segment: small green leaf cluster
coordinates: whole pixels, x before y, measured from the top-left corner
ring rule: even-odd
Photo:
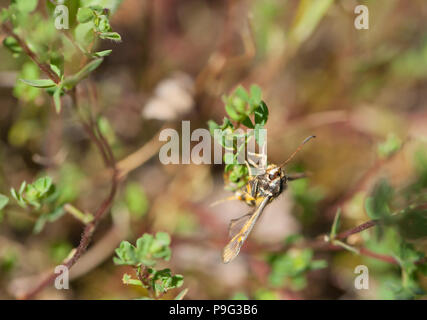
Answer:
[[[50,177],[42,177],[30,184],[23,182],[18,190],[11,188],[11,194],[19,206],[23,208],[30,206],[35,210],[34,214],[38,215],[33,231],[37,233],[41,232],[47,222],[53,222],[62,217],[65,213],[63,206],[63,202],[60,201],[60,193]]]
[[[307,280],[306,276],[309,271],[318,269],[327,268],[327,263],[323,260],[313,260],[313,250],[309,249],[291,249],[284,253],[272,255],[269,259],[269,263],[271,266],[271,271],[269,275],[269,282],[274,287],[287,287],[293,290],[300,290],[305,288],[307,284]]]
[[[133,279],[129,274],[125,274],[123,278],[123,283],[128,284],[139,285],[147,289],[151,294],[151,298],[159,298],[168,291],[182,286],[184,281],[182,275],[173,275],[169,268],[158,270],[155,267],[160,260],[169,261],[171,254],[170,244],[171,240],[169,234],[162,232],[157,232],[154,238],[151,234],[145,234],[136,241],[135,247],[127,241],[122,241],[119,247],[115,250],[117,257],[113,258],[115,265],[126,265],[135,267],[138,279]]]
[[[0,16],[0,23],[11,24],[11,31],[22,39],[21,44],[15,36],[10,35],[4,39],[3,44],[16,57],[23,54],[30,55],[27,50],[31,50],[33,55],[37,57],[38,63],[37,67],[45,73],[46,79],[40,79],[39,71],[29,74],[30,78],[25,78],[25,74],[21,73],[20,82],[32,88],[43,89],[52,97],[56,111],[60,112],[62,107],[61,97],[76,86],[80,82],[101,65],[103,58],[111,54],[112,50],[106,50],[98,52],[92,50],[98,39],[108,39],[116,42],[121,41],[121,36],[112,30],[109,20],[110,11],[93,1],[85,6],[79,1],[70,4],[70,11],[75,9],[77,13],[77,23],[71,23],[72,30],[63,32],[55,28],[53,12],[46,18],[36,11],[38,0],[15,0],[6,8],[2,9]],[[39,92],[20,89],[14,91],[17,98],[27,101],[32,101],[38,96]],[[79,70],[75,71],[73,62],[78,54],[88,60]],[[52,4],[46,3],[47,8],[52,11]],[[24,45],[29,49],[24,50]]]
[[[234,190],[240,188],[247,183],[247,179],[249,173],[246,166],[238,163],[238,158],[246,146],[250,139],[255,138],[257,144],[261,146],[264,144],[263,137],[259,132],[263,129],[268,119],[269,114],[267,105],[262,99],[262,92],[260,87],[256,85],[251,85],[249,92],[240,85],[230,96],[223,95],[223,100],[225,109],[229,117],[225,117],[221,126],[211,119],[208,124],[211,134],[222,147],[231,152],[226,152],[224,156],[224,160],[227,164],[225,168],[226,185],[228,189]],[[243,132],[239,129],[243,126],[252,130],[248,132]],[[243,143],[238,147],[238,141]]]
[[[265,104],[262,100],[262,93],[261,88],[255,85],[252,85],[249,93],[241,86],[237,87],[237,89],[229,96],[223,95],[223,101],[225,105],[225,109],[231,120],[238,122],[243,124],[249,128],[253,128],[255,127],[250,118],[253,113],[256,116],[255,123],[260,125],[264,125],[267,120],[268,115],[268,111],[265,106]]]
[[[33,184],[28,184],[24,181],[17,192],[14,188],[11,188],[11,194],[13,197],[21,207],[25,208],[30,205],[39,210],[42,205],[48,198],[50,195],[54,194],[55,188],[50,177],[44,177],[37,179]]]
[[[424,276],[427,275],[427,264],[419,264],[418,262],[426,256],[423,253],[416,250],[412,244],[402,241],[395,256],[401,266],[402,280],[401,284],[391,284],[390,287],[397,299],[414,299],[426,294],[427,292],[419,285],[418,272],[421,272]]]
[[[15,23],[19,23],[23,21],[26,15],[28,15],[36,9],[38,4],[38,0],[12,0],[8,8],[2,8],[0,15],[0,24],[10,20]]]
[[[425,254],[415,248],[415,245],[404,240],[400,235],[397,229],[389,226],[381,226],[374,234],[364,233],[366,247],[382,254],[390,254],[398,261],[398,268],[394,265],[372,261],[370,265],[375,268],[381,270],[378,281],[381,285],[380,298],[385,299],[416,299],[426,294],[425,290],[421,287],[420,280],[421,275],[427,276],[427,266],[425,262]]]
[[[25,208],[31,207],[34,211],[31,213],[37,216],[33,231],[35,233],[41,232],[47,222],[54,222],[63,216],[66,212],[64,206],[66,202],[74,200],[76,196],[72,188],[62,186],[65,183],[60,183],[59,187],[54,184],[51,177],[46,176],[38,179],[29,185],[26,181],[22,182],[20,187],[17,191],[14,187],[10,190],[12,197],[20,207]],[[0,222],[3,215],[3,210],[9,203],[9,199],[7,196],[0,194]],[[64,182],[68,181],[66,176]]]
[[[423,201],[405,204],[403,209],[399,210],[395,209],[399,200],[403,202],[405,200],[397,197],[394,188],[389,184],[387,180],[382,179],[376,185],[371,195],[365,200],[365,209],[368,216],[373,219],[379,220],[383,226],[396,228],[399,233],[404,239],[411,240],[421,239],[427,236],[427,209],[422,205]],[[409,185],[408,190],[413,189]],[[404,193],[400,195],[405,197]]]
[[[388,184],[387,180],[383,179],[377,183],[371,196],[366,199],[365,204],[365,209],[368,216],[373,219],[387,219],[391,217],[390,203],[394,195],[394,191],[392,187]]]
[[[170,243],[170,236],[166,233],[162,232],[158,232],[155,237],[149,234],[145,234],[136,241],[136,247],[127,241],[122,241],[119,247],[115,250],[117,257],[114,257],[114,264],[121,265],[140,266],[142,265],[150,267],[156,265],[158,259],[169,261],[171,256]]]
[[[117,32],[113,32],[109,20],[109,10],[105,9],[99,5],[94,5],[92,6],[79,8],[77,15],[77,19],[79,23],[83,24],[90,23],[93,29],[93,32],[97,35],[102,39],[106,39],[118,42],[121,41],[121,36]],[[106,52],[102,53],[97,54],[109,54]]]
[[[427,159],[425,165],[419,165],[417,177],[410,185],[398,191],[385,179],[381,179],[375,186],[371,194],[365,201],[365,211],[369,217],[378,221],[378,226],[373,234],[368,232],[364,234],[366,247],[380,253],[393,256],[397,261],[400,268],[399,272],[393,271],[394,276],[383,281],[388,289],[392,294],[391,298],[398,299],[414,299],[426,294],[422,288],[419,281],[421,274],[427,275],[426,255],[420,249],[420,244],[427,236],[427,211],[422,190],[427,190],[427,181],[422,177],[427,171]]]

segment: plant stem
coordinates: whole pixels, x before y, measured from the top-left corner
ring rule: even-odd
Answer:
[[[87,224],[93,221],[93,215],[89,213],[84,213],[79,210],[70,204],[66,203],[64,206],[65,211],[69,213],[84,224]]]
[[[51,80],[57,84],[61,81],[60,77],[52,70],[50,66],[45,63],[43,63],[39,60],[37,56],[19,36],[15,33],[13,31],[10,27],[3,23],[2,27],[3,31],[8,35],[14,38],[18,43],[28,57],[36,63],[40,70],[46,74]]]
[[[355,234],[370,228],[378,224],[378,220],[371,220],[369,221],[364,223],[356,227],[338,234],[335,238],[335,239],[339,239],[341,240],[345,239],[351,235]]]
[[[112,150],[107,141],[99,129],[97,124],[91,119],[88,125],[79,112],[76,86],[70,92],[74,107],[81,121],[83,127],[91,139],[99,149],[103,158],[105,165],[112,168],[111,184],[110,191],[108,195],[97,209],[91,222],[87,223],[80,240],[78,247],[72,250],[75,252],[70,257],[63,261],[63,265],[70,269],[78,260],[86,250],[92,238],[94,232],[101,219],[111,206],[117,191],[119,181],[118,176],[118,172]],[[2,27],[6,34],[13,37],[18,43],[28,57],[32,59],[37,65],[41,71],[45,73],[51,80],[58,84],[60,80],[59,76],[51,69],[49,65],[42,63],[35,54],[19,36],[15,34],[11,28],[3,23]],[[25,293],[19,298],[23,299],[31,299],[53,282],[57,275],[52,271],[48,276],[43,279],[36,287]]]
[[[91,222],[87,224],[84,230],[79,244],[71,258],[63,263],[69,270],[74,265],[86,250],[92,238],[94,232],[101,219],[111,206],[117,191],[119,181],[118,178],[118,170],[115,164],[114,158],[110,158],[113,154],[110,147],[103,136],[100,131],[95,129],[96,124],[90,126],[81,119],[84,128],[98,148],[103,156],[104,161],[106,166],[111,166],[113,170],[112,172],[110,192],[106,198],[97,209]],[[58,275],[52,272],[51,274],[44,279],[34,288],[19,298],[23,299],[31,299],[53,282]],[[78,103],[75,89],[71,91],[73,103]],[[75,105],[75,109],[78,110],[78,105]]]

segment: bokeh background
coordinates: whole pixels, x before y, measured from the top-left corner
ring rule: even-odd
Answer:
[[[311,271],[291,281],[277,282],[274,277],[280,272],[268,258],[271,253],[280,254],[289,236],[297,234],[306,239],[316,239],[329,231],[337,208],[342,208],[342,231],[369,220],[364,208],[364,200],[379,179],[385,176],[398,192],[418,179],[420,167],[426,169],[427,107],[427,3],[423,0],[341,1],[253,0],[161,0],[157,1],[123,0],[112,20],[113,29],[121,34],[123,43],[102,42],[98,49],[113,49],[113,53],[88,81],[97,97],[96,110],[102,129],[125,173],[111,211],[102,221],[87,252],[72,269],[70,290],[46,289],[37,297],[59,299],[127,299],[145,295],[144,289],[123,285],[122,274],[131,270],[113,265],[112,257],[121,240],[133,242],[144,233],[167,232],[172,236],[172,260],[164,265],[184,276],[184,287],[189,289],[186,299],[384,299],[393,297],[385,283],[401,278],[397,267],[344,250],[311,249],[310,254],[327,262],[327,268]],[[165,127],[180,131],[182,120],[191,120],[191,129],[206,128],[208,119],[221,122],[225,114],[222,97],[240,84],[247,88],[252,84],[260,85],[271,116],[267,124],[269,162],[282,163],[305,137],[314,134],[318,138],[305,146],[287,170],[310,172],[310,178],[292,183],[289,190],[269,205],[236,260],[226,265],[221,263],[221,249],[226,244],[228,221],[245,213],[248,209],[244,203],[226,202],[211,208],[212,202],[231,195],[224,187],[222,165],[161,165],[158,155],[158,132]],[[99,205],[109,189],[108,171],[103,168],[101,157],[65,103],[63,112],[56,114],[50,97],[36,90],[28,101],[18,100],[19,90],[30,90],[15,84],[22,66],[31,63],[24,58],[15,59],[2,47],[0,53],[0,192],[8,195],[10,188],[49,174],[75,207],[91,212]],[[32,231],[38,216],[11,203],[1,214],[0,233],[0,299],[11,299],[37,282],[41,274],[62,261],[79,242],[83,226],[69,214],[47,225],[39,234]],[[370,267],[370,290],[356,290],[354,269],[359,263]],[[370,17],[368,30],[356,30],[354,8],[359,4],[368,5]],[[377,146],[387,141],[399,141],[404,145],[391,157],[383,157]],[[365,239],[359,234],[348,240],[356,246],[363,246]],[[420,275],[420,285],[427,288],[427,280]],[[425,201],[425,186],[418,191]],[[424,249],[422,238],[415,244]]]

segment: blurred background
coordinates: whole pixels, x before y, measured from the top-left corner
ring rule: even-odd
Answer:
[[[423,0],[341,1],[253,0],[161,0],[157,1],[123,0],[111,20],[112,26],[122,37],[122,43],[99,42],[99,50],[112,48],[113,52],[87,82],[98,101],[94,107],[102,131],[107,138],[124,173],[111,212],[102,220],[86,253],[72,269],[70,290],[46,289],[37,297],[59,299],[125,299],[143,296],[145,290],[122,284],[121,277],[129,269],[113,265],[112,257],[121,240],[133,242],[145,232],[167,231],[172,237],[172,260],[164,265],[184,276],[184,287],[189,289],[185,299],[385,299],[393,297],[385,283],[400,279],[399,269],[387,263],[344,250],[284,249],[294,235],[313,240],[329,232],[337,207],[342,209],[341,231],[350,229],[370,219],[366,214],[364,201],[379,180],[385,177],[398,195],[408,186],[419,183],[416,196],[426,200],[427,143],[427,3]],[[282,163],[305,137],[313,134],[318,137],[305,147],[287,168],[288,172],[307,171],[310,178],[290,183],[290,188],[266,209],[236,260],[226,265],[221,263],[221,250],[227,242],[229,220],[248,212],[245,203],[230,201],[211,207],[213,202],[232,194],[224,189],[223,165],[162,165],[159,160],[159,130],[172,127],[181,132],[181,120],[191,120],[191,129],[207,128],[207,120],[222,122],[225,112],[221,96],[231,92],[240,84],[247,88],[252,84],[260,85],[271,116],[267,122],[269,163]],[[8,194],[11,187],[18,188],[23,180],[30,182],[41,176],[50,175],[67,203],[88,212],[94,212],[109,190],[109,176],[98,151],[88,138],[65,101],[62,114],[56,114],[50,97],[40,91],[15,83],[21,72],[35,72],[28,58],[15,58],[1,46],[0,51],[0,193]],[[34,232],[37,215],[12,203],[0,214],[0,299],[11,299],[35,284],[43,273],[62,261],[79,243],[83,225],[69,214],[47,223],[40,232]],[[370,290],[356,290],[354,268],[362,263],[370,269]],[[369,7],[369,30],[356,30],[354,9],[360,3]],[[327,262],[327,267],[316,270],[295,271],[306,255]],[[363,247],[369,239],[370,230],[347,239],[350,244]],[[391,156],[383,156],[388,144],[399,144],[400,149]],[[292,272],[281,274],[287,262],[296,264]],[[425,251],[423,239],[417,239],[416,246]],[[427,279],[420,275],[420,286],[427,288]],[[0,1],[3,8],[9,1]]]

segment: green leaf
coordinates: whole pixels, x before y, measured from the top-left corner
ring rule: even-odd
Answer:
[[[237,97],[243,101],[244,103],[244,104],[249,102],[249,96],[247,92],[243,87],[244,86],[239,85],[235,91],[232,96]]]
[[[123,41],[122,40],[120,34],[119,34],[116,32],[104,32],[99,35],[101,39],[106,39],[111,40],[117,42]]]
[[[36,100],[43,92],[37,88],[28,85],[23,82],[18,80],[15,85],[13,92],[14,96],[20,100],[26,102],[31,102]],[[18,78],[28,79],[35,80],[40,77],[40,71],[35,63],[28,61],[21,67],[21,71],[19,74]]]
[[[20,79],[22,82],[30,86],[38,88],[50,88],[56,86],[56,83],[53,81],[49,79],[45,79],[31,80]]]
[[[94,55],[94,56],[99,57],[104,57],[109,56],[112,52],[112,50],[103,50],[105,51],[96,52]]]
[[[0,211],[8,204],[9,200],[10,199],[6,196],[2,194],[0,194]]]
[[[67,89],[71,89],[72,88],[78,83],[85,78],[89,76],[89,74],[100,66],[103,61],[103,58],[99,58],[92,61],[86,65],[78,72],[74,75],[69,77],[64,80],[64,85]]]
[[[338,232],[339,227],[340,223],[340,220],[341,210],[339,207],[338,209],[335,216],[331,230],[330,234],[330,238],[333,239],[335,238]]]
[[[140,280],[134,279],[131,278],[131,275],[125,273],[123,276],[122,280],[123,284],[127,284],[141,286],[145,287],[143,283]]]
[[[82,79],[88,76],[89,74],[90,73],[96,69],[102,64],[103,60],[102,58],[98,58],[100,59],[96,59],[87,64],[84,68],[77,73],[79,78]]]
[[[19,45],[17,40],[13,37],[9,36],[10,37],[6,37],[3,41],[3,45],[14,54],[18,54],[23,52],[23,50],[20,45]]]
[[[231,103],[227,103],[225,106],[225,110],[232,120],[236,121],[240,121],[241,119],[241,117],[235,109],[234,105]]]
[[[48,193],[52,186],[52,178],[48,177],[44,177],[40,178],[33,183],[34,188],[35,188],[39,195],[39,196],[43,196]]]
[[[115,250],[118,257],[114,257],[114,264],[137,266],[144,265],[150,267],[154,266],[157,262],[156,259],[162,259],[166,261],[170,259],[171,251],[169,246],[170,242],[170,236],[167,234],[162,232],[158,232],[155,238],[149,234],[145,234],[136,241],[136,246],[132,246],[129,242],[123,240],[118,249]]]
[[[20,206],[25,208],[29,204],[38,209],[45,203],[49,203],[51,197],[55,195],[55,188],[50,177],[44,177],[37,180],[32,184],[27,185],[25,181],[22,183],[18,193],[14,188],[11,188],[11,194],[17,201]],[[45,219],[50,217],[45,214],[40,217],[39,225],[43,225]]]
[[[92,9],[88,8],[79,8],[77,15],[77,19],[79,23],[86,23],[92,20],[95,16],[95,15]]]
[[[164,232],[157,232],[156,235],[156,240],[163,246],[169,246],[171,242],[171,239],[168,233]]]
[[[19,191],[19,194],[21,194],[25,191],[26,187],[27,186],[26,181],[23,181],[21,184]]]
[[[133,247],[134,248],[128,241],[122,241],[120,244],[119,248],[116,249],[115,252],[118,257],[114,257],[113,260],[115,264],[120,265],[137,265],[137,259],[136,261]]]
[[[214,137],[215,135],[214,136],[215,130],[221,129],[220,128],[220,127],[215,121],[211,120],[209,120],[208,123],[209,130],[212,136]]]
[[[14,4],[15,3],[18,10],[23,13],[29,13],[35,10],[37,6],[38,2],[38,0],[14,0]]]
[[[251,94],[250,101],[249,101],[252,108],[254,108],[258,106],[261,102],[262,96],[262,91],[260,87],[256,85],[252,85],[250,89],[250,96]]]
[[[242,124],[251,129],[254,129],[255,127],[252,122],[250,118],[248,117],[250,116],[247,116],[243,119]]]
[[[59,114],[61,110],[61,99],[62,87],[58,86],[55,91],[53,95],[53,98],[56,112]]]
[[[40,233],[43,229],[47,221],[47,219],[46,215],[41,215],[37,220],[33,228],[33,233],[36,234]]]
[[[98,18],[95,23],[97,27],[97,31],[103,33],[108,33],[111,31],[111,27],[107,16],[103,15]]]
[[[242,99],[239,97],[233,97],[232,102],[232,104],[236,111],[240,114],[242,114],[246,112],[246,102]]]
[[[264,101],[261,101],[261,102],[258,107],[254,110],[255,118],[255,124],[262,125],[263,127],[266,123],[267,122],[269,113],[268,108]]]
[[[389,203],[392,199],[393,195],[393,190],[386,180],[382,179],[375,187],[372,196],[368,198],[365,202],[365,208],[367,213],[370,218],[375,219],[385,219],[390,217],[391,211],[390,213]]]
[[[157,294],[165,292],[172,289],[181,287],[184,282],[182,275],[172,275],[171,270],[167,269],[159,270],[159,271],[150,268],[149,272],[152,273],[151,285],[155,290]]]
[[[60,68],[56,65],[52,64],[50,66],[52,70],[53,71],[60,77],[62,76],[62,72]]]

